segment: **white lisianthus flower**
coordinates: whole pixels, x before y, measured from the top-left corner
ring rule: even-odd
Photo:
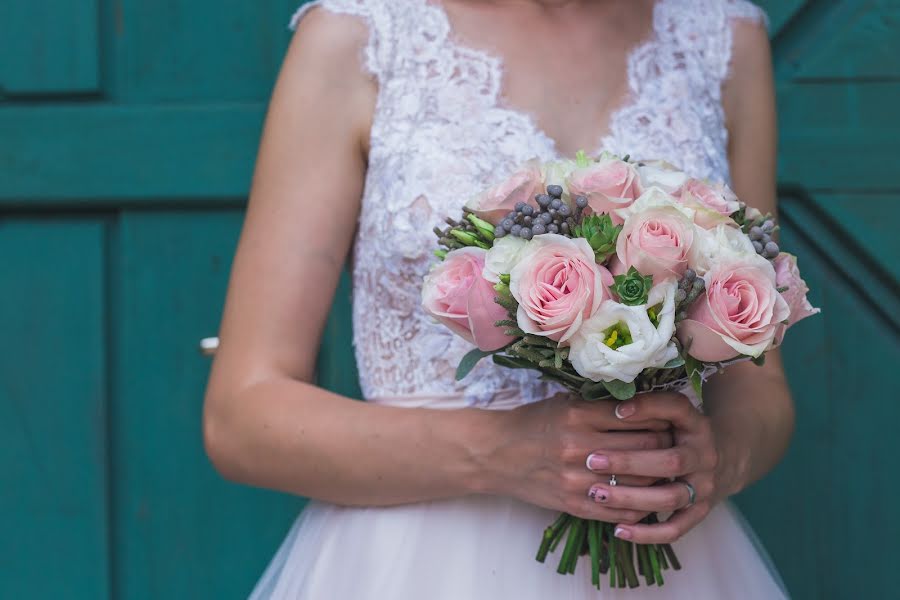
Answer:
[[[499,283],[501,274],[509,274],[517,263],[521,252],[527,244],[525,239],[509,235],[496,240],[491,248],[486,253],[484,269],[482,274],[483,278],[493,283]]]
[[[662,207],[672,207],[678,210],[693,222],[695,210],[682,204],[669,193],[662,188],[654,186],[644,190],[642,194],[629,206],[615,211],[620,218],[627,222],[628,218],[634,215],[651,208]]]
[[[673,339],[675,328],[675,293],[678,285],[674,279],[668,279],[652,288],[646,305],[629,306],[609,300],[605,301],[595,315],[583,323],[578,332],[571,338],[569,358],[576,372],[593,381],[607,381],[619,380],[626,383],[632,382],[646,368],[660,368],[679,355]],[[653,321],[648,311],[652,311],[656,317]]]
[[[638,172],[644,188],[658,187],[671,194],[680,189],[689,179],[685,173],[669,163],[661,160],[650,161],[642,162],[638,167]]]
[[[757,265],[765,271],[774,282],[774,269],[769,261],[757,254],[749,237],[739,229],[725,224],[721,224],[712,229],[696,228],[694,242],[689,260],[689,266],[702,276],[721,262],[728,260],[747,260]]]

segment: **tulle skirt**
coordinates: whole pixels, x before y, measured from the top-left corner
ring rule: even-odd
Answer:
[[[604,580],[601,591],[591,586],[589,557],[582,556],[574,575],[557,575],[556,566],[561,548],[542,565],[534,557],[544,528],[555,519],[558,513],[509,498],[492,496],[468,496],[459,498],[387,507],[344,507],[314,500],[301,512],[249,598],[256,600],[472,600],[701,599],[746,599],[775,600],[789,597],[778,575],[746,521],[731,503],[720,503],[705,520],[674,544],[683,570],[665,570],[665,586],[636,588],[610,590]]]

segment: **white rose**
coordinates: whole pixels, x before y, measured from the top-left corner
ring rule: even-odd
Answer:
[[[686,206],[680,202],[669,193],[659,187],[651,187],[644,190],[642,194],[629,206],[615,211],[620,218],[627,222],[628,218],[634,215],[650,208],[665,207],[673,207],[683,214],[693,223],[695,210]]]
[[[487,252],[485,258],[485,264],[482,275],[484,279],[496,283],[500,281],[500,275],[505,274],[509,274],[519,259],[521,252],[525,247],[527,243],[524,239],[509,235],[496,240],[493,245]]]
[[[677,285],[673,278],[653,287],[646,305],[628,306],[612,301],[605,301],[595,315],[583,323],[580,329],[570,341],[569,359],[577,373],[593,381],[606,381],[619,380],[626,383],[631,382],[646,368],[659,368],[678,356],[678,351],[672,339],[675,331],[675,303],[674,298]],[[662,304],[658,314],[658,326],[654,325],[648,314],[648,307],[653,307]],[[618,345],[624,337],[626,344]]]
[[[542,166],[545,186],[558,185],[563,188],[564,194],[568,194],[568,189],[565,181],[569,174],[577,168],[577,163],[569,159],[563,159],[555,161],[547,162]]]
[[[689,266],[702,276],[723,261],[735,259],[740,260],[748,260],[761,267],[774,279],[774,269],[769,261],[757,254],[748,236],[739,229],[725,224],[721,224],[712,229],[696,228],[694,242],[691,249],[691,255],[689,259]]]
[[[673,193],[682,187],[689,179],[687,175],[669,163],[659,160],[654,160],[641,163],[637,170],[644,188],[654,187],[658,187],[669,193]]]

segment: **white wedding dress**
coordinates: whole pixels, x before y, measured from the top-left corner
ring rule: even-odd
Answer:
[[[370,33],[362,61],[379,85],[363,201],[354,249],[353,292],[353,339],[363,393],[368,402],[449,409],[475,405],[500,410],[547,397],[553,390],[526,371],[501,369],[484,360],[461,382],[454,381],[455,366],[470,346],[427,318],[420,306],[421,280],[433,262],[435,240],[431,229],[449,215],[457,215],[465,199],[531,157],[548,160],[558,156],[553,140],[526,114],[505,104],[500,94],[502,67],[499,58],[468,47],[455,38],[439,0],[323,0],[302,5],[291,22],[292,27],[314,6],[362,18]],[[618,590],[592,588],[587,557],[583,557],[574,576],[559,576],[555,570],[558,552],[543,565],[533,559],[543,530],[557,513],[507,498],[480,496],[388,507],[350,508],[312,500],[298,518],[252,593],[252,599],[375,600],[567,600],[605,598],[775,599],[787,597],[779,578],[735,508],[726,502],[674,545],[684,569],[666,572],[666,586]],[[645,158],[663,158],[696,176],[729,180],[721,85],[728,72],[733,19],[766,20],[760,9],[743,0],[659,0],[654,10],[654,35],[630,54],[628,68],[631,96],[610,118],[610,130],[588,153],[603,150]]]

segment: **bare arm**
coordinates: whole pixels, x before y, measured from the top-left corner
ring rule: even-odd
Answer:
[[[765,366],[760,367],[747,363],[731,366],[725,375],[715,377],[709,382],[707,407],[717,436],[722,442],[721,478],[728,493],[735,493],[760,478],[778,463],[786,450],[794,428],[794,409],[779,350],[767,353]],[[764,26],[747,22],[740,22],[735,25],[732,76],[725,85],[723,97],[730,135],[729,158],[735,191],[741,199],[765,213],[776,214],[776,175],[777,131],[775,97],[769,41]]]
[[[245,220],[233,264],[220,331],[220,346],[213,363],[205,398],[204,437],[209,457],[226,477],[250,484],[347,503],[387,503],[467,492],[475,471],[468,446],[479,432],[480,415],[468,410],[449,414],[423,410],[394,409],[362,403],[326,391],[313,384],[315,362],[326,317],[355,231],[365,173],[367,138],[377,85],[359,67],[359,53],[367,34],[364,24],[353,18],[314,9],[302,20],[288,50],[269,107]]]
[[[669,425],[660,421],[619,424],[610,407],[571,401],[539,402],[513,411],[406,409],[359,402],[326,391],[313,384],[315,361],[324,324],[355,229],[365,174],[367,137],[377,88],[361,69],[358,53],[368,34],[357,20],[315,9],[303,19],[289,49],[272,98],[258,158],[248,209],[232,268],[216,354],[205,395],[204,438],[207,452],[221,474],[236,481],[350,505],[385,505],[461,495],[474,492],[502,494],[587,517],[634,522],[644,514],[595,506],[585,495],[593,476],[585,469],[585,457],[596,448],[656,448],[672,445],[669,433],[642,432],[607,434],[607,429],[665,430]],[[650,481],[633,477],[635,486]]]

